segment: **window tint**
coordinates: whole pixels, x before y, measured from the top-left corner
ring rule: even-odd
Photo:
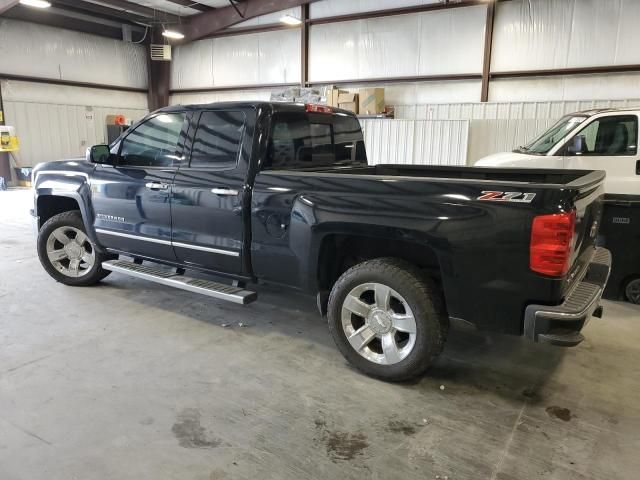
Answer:
[[[279,113],[274,116],[271,137],[264,169],[289,169],[354,164],[366,164],[366,156],[364,152],[364,145],[359,123],[355,118],[350,116],[319,114],[297,113]]]
[[[366,164],[367,162],[361,127],[357,119],[352,117],[336,116],[334,126],[334,135],[336,162],[347,162],[353,160],[357,162]]]
[[[243,112],[237,111],[211,111],[202,113],[195,135],[191,158],[191,167],[213,167],[221,169],[235,168],[244,130],[245,116]]]
[[[579,132],[575,137],[582,137],[583,141],[578,143],[581,147],[581,152],[568,152],[569,156],[573,154],[597,156],[635,155],[637,148],[637,141],[638,123],[636,115],[627,115],[623,116],[618,116],[604,117],[594,121]],[[569,140],[569,145],[574,145],[575,139]]]
[[[179,147],[181,132],[185,117],[184,113],[161,114],[151,118],[141,124],[125,137],[121,145],[119,165],[131,166],[160,167],[170,166],[179,161]]]

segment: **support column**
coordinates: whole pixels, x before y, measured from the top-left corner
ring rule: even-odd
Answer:
[[[487,10],[485,28],[485,32],[484,53],[482,79],[481,94],[481,102],[487,102],[489,95],[489,85],[491,74],[491,57],[495,14],[496,0],[490,0],[487,6]]]
[[[301,22],[302,20],[301,29],[301,86],[305,87],[309,84],[308,71],[308,60],[309,56],[308,52],[309,40],[309,4],[307,3],[301,5]]]
[[[10,158],[9,153],[5,152],[0,152],[0,177],[3,177],[7,185],[10,184],[12,179],[11,170]],[[0,82],[0,110],[1,116],[0,121],[0,125],[5,125],[5,120],[4,109],[2,97],[1,79]]]

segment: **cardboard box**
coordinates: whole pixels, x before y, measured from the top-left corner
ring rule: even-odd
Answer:
[[[338,108],[339,108],[351,111],[358,114],[358,93],[343,93],[338,95]]]
[[[384,88],[365,88],[359,90],[359,113],[363,115],[383,114],[385,107]]]
[[[348,93],[347,91],[338,89],[336,88],[328,88],[326,91],[326,105],[334,107],[338,107],[338,97],[340,94],[344,94]]]

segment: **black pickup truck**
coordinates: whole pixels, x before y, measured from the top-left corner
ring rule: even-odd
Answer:
[[[89,148],[87,159],[44,163],[34,170],[35,205],[33,215],[38,231],[38,254],[44,268],[56,280],[68,285],[93,285],[113,271],[243,304],[256,300],[256,293],[246,289],[249,283],[270,282],[317,295],[320,312],[327,315],[330,330],[343,356],[367,374],[389,380],[401,380],[422,373],[443,348],[450,320],[464,321],[483,329],[566,346],[577,345],[583,338],[580,331],[591,315],[601,316],[600,298],[610,270],[610,253],[595,245],[602,205],[604,172],[594,171],[499,169],[397,165],[368,166],[358,118],[349,112],[317,105],[247,102],[168,107],[150,114],[111,144]]]

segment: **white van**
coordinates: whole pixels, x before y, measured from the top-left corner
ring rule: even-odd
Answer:
[[[640,155],[638,151],[638,129],[640,109],[605,109],[584,111],[567,115],[533,141],[512,151],[490,155],[476,162],[474,166],[603,170],[607,173],[605,182],[606,196],[601,229],[602,241],[613,253],[613,267],[605,295],[609,298],[618,298],[621,294],[632,303],[640,304]]]
[[[476,162],[475,166],[539,168],[553,168],[603,170],[607,173],[605,188],[608,194],[640,196],[640,155],[638,151],[638,128],[640,109],[607,109],[583,111],[567,115],[535,140],[513,151],[489,155]]]

